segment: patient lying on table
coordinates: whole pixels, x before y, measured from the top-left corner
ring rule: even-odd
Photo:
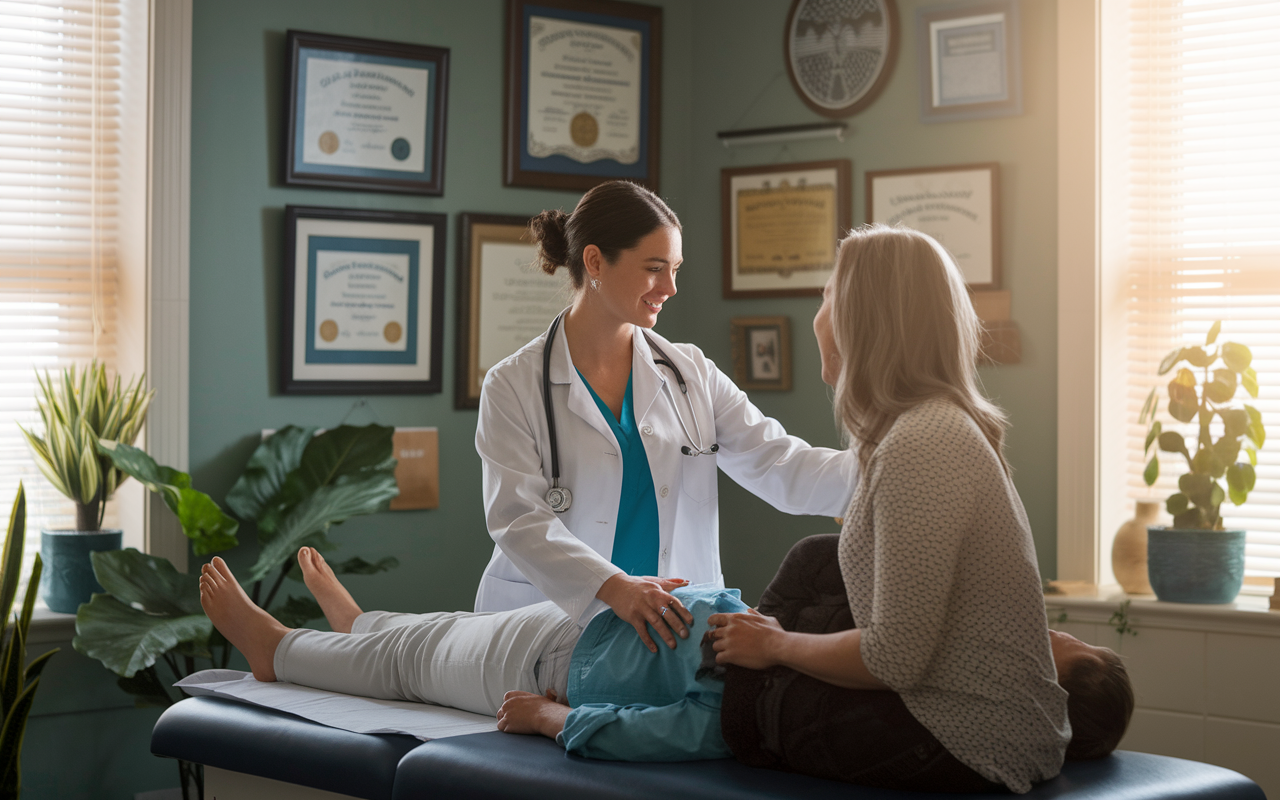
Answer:
[[[652,654],[635,634],[634,628],[611,612],[600,613],[583,630],[552,602],[496,613],[445,612],[416,615],[376,611],[363,613],[316,549],[303,547],[297,555],[304,579],[335,632],[287,628],[250,601],[221,558],[202,568],[201,603],[218,630],[245,655],[256,680],[287,682],[335,692],[384,699],[431,703],[498,717],[498,729],[512,733],[541,734],[557,739],[571,753],[595,758],[637,761],[667,761],[733,757],[720,733],[720,703],[724,681],[699,669],[704,659],[701,643],[710,614],[747,611],[736,589],[686,588],[674,592],[694,617],[688,639]]]
[[[287,628],[251,602],[220,557],[201,569],[201,603],[218,630],[247,657],[255,678],[374,698],[431,703],[496,716],[499,730],[553,737],[571,753],[594,758],[635,761],[667,761],[733,757],[758,766],[775,766],[760,753],[732,751],[722,735],[721,714],[726,682],[723,668],[716,668],[708,618],[716,614],[751,613],[735,589],[688,587],[673,592],[693,615],[689,639],[651,653],[628,624],[606,610],[582,629],[551,602],[499,613],[441,612],[420,615],[362,611],[316,550],[303,547],[297,555],[302,574],[335,632]],[[763,680],[784,690],[793,711],[807,718],[799,730],[778,729],[808,752],[805,736],[816,735],[841,752],[851,725],[884,745],[917,725],[893,691],[853,692],[813,681],[791,681],[785,674],[730,667],[729,684],[742,688]],[[822,626],[853,627],[837,569],[831,569],[837,536],[811,537],[793,548],[767,591],[762,607],[789,629],[800,618],[831,620]],[[911,783],[888,782],[856,768],[861,755],[849,752],[831,765],[789,765],[781,768],[857,783],[912,789]],[[1053,653],[1059,675],[1068,675],[1092,648],[1055,633]],[[942,775],[943,791],[985,791],[1000,785],[975,776],[974,786]],[[1094,700],[1072,690],[1072,720],[1098,715]],[[726,707],[726,727],[739,728],[744,708]],[[1123,732],[1127,712],[1116,730],[1108,733],[1108,753]],[[747,705],[759,706],[753,694]]]

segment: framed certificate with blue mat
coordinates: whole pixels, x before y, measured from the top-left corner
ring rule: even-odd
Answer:
[[[582,191],[611,179],[627,179],[657,191],[659,159],[662,9],[654,6],[608,0],[507,0],[504,184],[508,185]]]
[[[282,394],[424,394],[442,391],[445,226],[444,214],[287,206],[282,289],[281,344],[279,355],[279,387]]]
[[[290,30],[287,35],[288,71],[289,78],[283,179],[286,184],[429,195],[443,195],[444,141],[449,59],[449,49],[422,45],[388,42]]]

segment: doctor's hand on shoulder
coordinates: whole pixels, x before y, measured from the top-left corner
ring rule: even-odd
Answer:
[[[677,646],[676,637],[688,638],[688,625],[693,624],[693,616],[683,604],[668,592],[688,584],[684,579],[659,578],[652,576],[633,576],[619,573],[606,580],[595,596],[609,606],[620,618],[633,626],[644,643],[654,653],[658,649],[646,627],[651,625],[668,647],[673,649]]]

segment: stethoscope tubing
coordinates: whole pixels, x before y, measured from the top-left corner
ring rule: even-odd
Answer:
[[[572,501],[572,493],[566,488],[559,485],[560,476],[557,434],[551,395],[550,366],[551,355],[554,338],[565,312],[561,312],[549,326],[543,353],[543,367],[542,384],[544,408],[548,427],[552,473],[552,486],[545,497],[554,512],[561,513],[569,509]],[[713,442],[709,448],[703,448],[700,426],[682,373],[670,358],[645,331],[644,336],[652,351],[657,354],[653,363],[668,367],[673,374],[682,393],[688,401],[692,415],[697,442],[686,425],[668,385],[664,387],[681,427],[692,448],[685,446],[680,447],[682,454],[695,457],[700,455],[715,454],[719,449],[719,445]]]

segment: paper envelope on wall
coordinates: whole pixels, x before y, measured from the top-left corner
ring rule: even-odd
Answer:
[[[439,507],[439,452],[438,429],[434,427],[414,428],[404,428],[396,427],[393,436],[393,453],[397,461],[395,476],[401,494],[390,502],[390,510],[434,509]]]

